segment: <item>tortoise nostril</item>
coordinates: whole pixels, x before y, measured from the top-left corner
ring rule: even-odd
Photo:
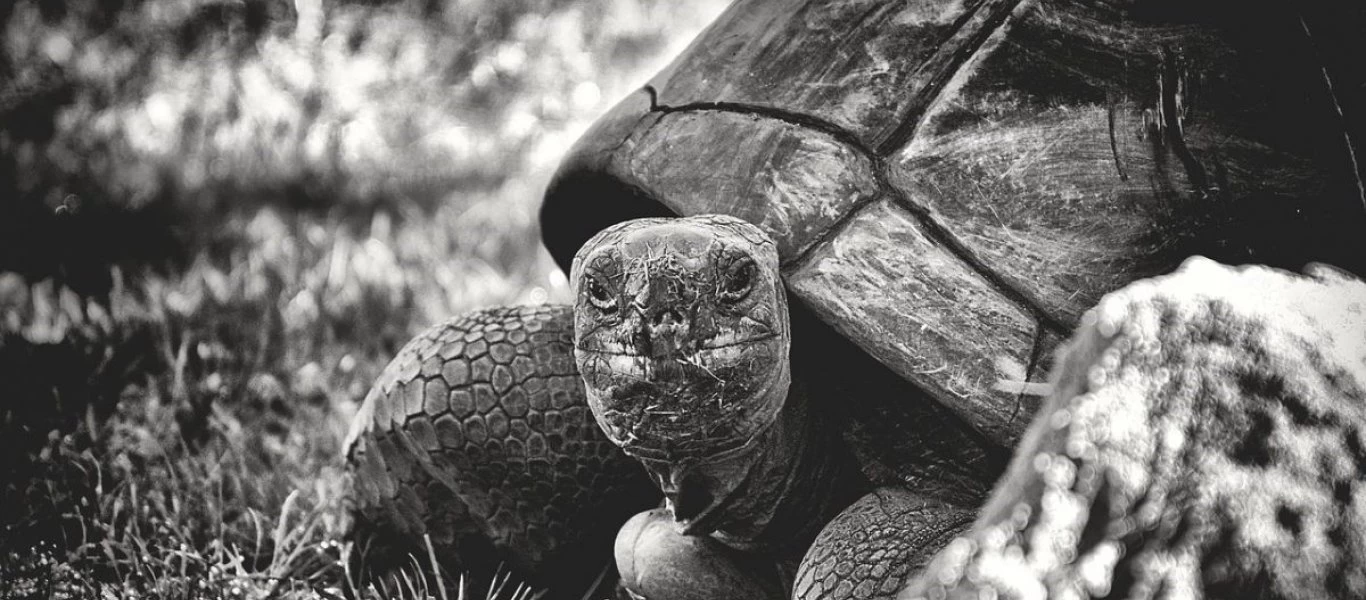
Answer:
[[[690,346],[690,324],[681,311],[669,307],[646,312],[641,315],[644,322],[634,334],[637,349],[642,355],[654,357],[669,357],[684,351]]]
[[[676,325],[682,322],[682,316],[680,312],[674,309],[665,309],[655,313],[651,319],[651,325],[656,327],[672,325]]]

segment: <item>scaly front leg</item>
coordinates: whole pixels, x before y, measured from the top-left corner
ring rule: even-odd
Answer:
[[[656,502],[658,496],[637,466],[605,439],[589,412],[572,352],[572,311],[564,305],[477,310],[430,329],[406,345],[377,381],[358,415],[348,448],[354,471],[359,526],[375,544],[366,561],[379,569],[408,564],[410,554],[426,558],[425,536],[430,538],[439,562],[482,583],[503,562],[535,586],[549,588],[552,597],[581,597],[609,560],[613,532],[634,513]]]

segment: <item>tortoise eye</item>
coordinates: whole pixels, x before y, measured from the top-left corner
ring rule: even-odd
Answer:
[[[590,303],[596,308],[605,313],[610,314],[615,312],[617,308],[617,298],[613,296],[597,277],[586,277],[585,288],[586,294]]]
[[[719,298],[724,302],[731,303],[738,303],[747,297],[752,289],[755,276],[755,264],[751,261],[746,259],[735,262],[727,270],[722,280],[718,293]]]

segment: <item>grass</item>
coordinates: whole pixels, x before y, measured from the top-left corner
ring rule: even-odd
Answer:
[[[650,0],[415,3],[145,1],[52,3],[20,0],[1,11],[0,139],[0,191],[15,199],[0,210],[0,488],[0,598],[525,598],[533,592],[502,576],[491,590],[465,590],[459,578],[432,577],[433,557],[412,556],[410,568],[368,581],[356,571],[341,440],[371,381],[408,337],[430,324],[473,307],[565,299],[566,282],[539,244],[535,216],[538,197],[559,156],[595,116],[654,72],[720,10],[722,2],[668,4]]]
[[[48,280],[30,283],[6,276],[6,349],[16,356],[10,365],[93,357],[51,374],[44,370],[6,373],[34,384],[30,399],[46,405],[10,404],[7,424],[29,433],[16,450],[31,457],[7,473],[0,547],[0,580],[31,580],[36,587],[14,587],[13,597],[56,595],[70,597],[326,597],[365,587],[347,576],[347,484],[340,445],[350,419],[374,376],[412,332],[442,315],[487,303],[528,301],[560,294],[540,259],[511,232],[498,235],[505,243],[458,249],[460,260],[444,262],[431,239],[455,218],[474,225],[477,221],[443,208],[427,226],[372,224],[364,237],[315,223],[308,215],[283,215],[264,207],[238,225],[247,235],[222,267],[201,256],[183,273],[126,275],[115,269],[108,309]],[[373,597],[427,597],[422,576],[400,574],[398,581],[374,583]],[[45,386],[78,376],[83,382],[74,392],[41,393]],[[492,255],[516,257],[501,266]],[[529,225],[504,218],[508,228]]]

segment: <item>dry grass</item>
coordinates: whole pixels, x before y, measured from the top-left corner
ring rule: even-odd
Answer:
[[[563,300],[567,284],[540,246],[535,221],[536,200],[558,157],[593,118],[655,70],[720,10],[722,2],[449,2],[433,17],[416,4],[282,3],[130,0],[111,16],[87,1],[51,16],[49,3],[19,1],[4,13],[4,66],[17,84],[0,90],[0,185],[17,199],[0,247],[0,386],[0,597],[183,598],[388,598],[525,597],[531,592],[503,578],[498,590],[470,590],[435,577],[430,556],[412,556],[411,569],[362,582],[353,565],[341,438],[370,382],[402,343],[425,326],[463,310],[495,304]],[[38,136],[15,120],[15,98],[59,99],[44,114],[53,127]],[[253,31],[252,7],[264,7],[265,25]]]

